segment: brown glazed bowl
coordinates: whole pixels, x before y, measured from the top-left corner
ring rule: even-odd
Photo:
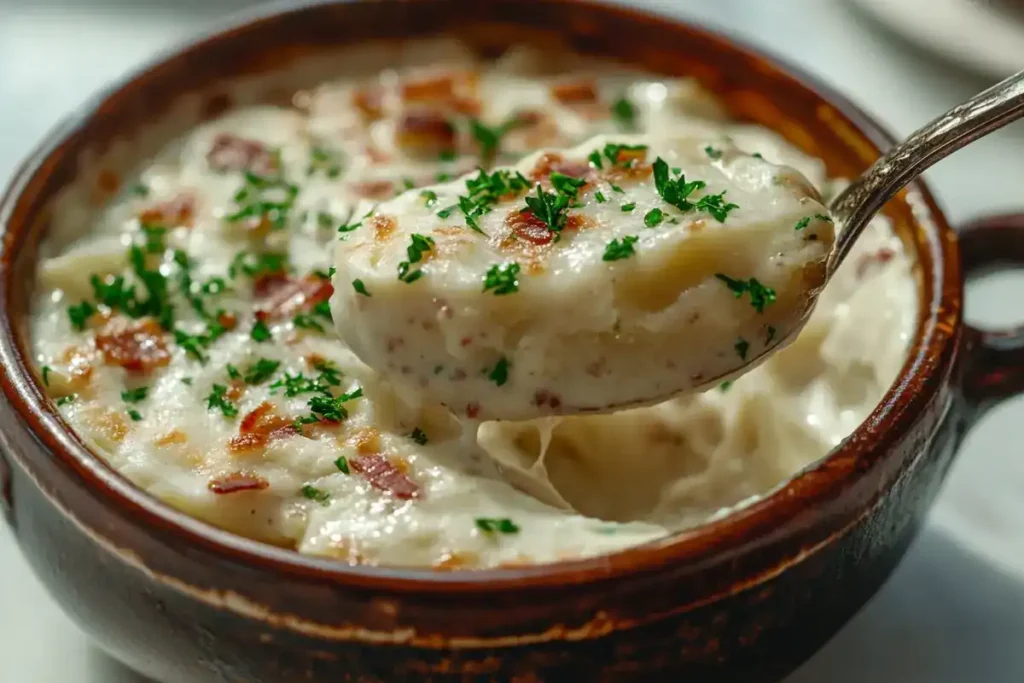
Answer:
[[[966,430],[990,404],[1024,388],[1024,330],[985,334],[962,324],[963,274],[1024,261],[1024,226],[1020,220],[995,219],[962,231],[959,243],[923,183],[914,183],[884,209],[919,262],[920,319],[910,356],[891,390],[859,429],[835,451],[758,503],[704,526],[610,556],[546,566],[473,572],[351,567],[248,541],[199,522],[144,494],[94,456],[69,430],[29,369],[26,316],[38,244],[57,196],[72,186],[102,199],[113,179],[169,135],[240,102],[276,98],[312,71],[297,65],[328,58],[333,49],[373,38],[401,39],[448,32],[486,50],[516,42],[563,42],[580,51],[614,57],[663,73],[695,76],[737,117],[773,127],[802,149],[825,160],[831,176],[855,177],[893,140],[848,100],[775,60],[694,26],[607,5],[567,0],[368,0],[338,4],[290,5],[199,41],[143,69],[71,118],[24,163],[0,204],[0,352],[5,400],[0,405],[0,498],[5,515],[35,572],[72,617],[118,660],[163,683],[358,681],[695,681],[775,681],[791,671],[830,638],[882,584],[912,541]],[[229,96],[230,85],[248,81],[247,97]]]

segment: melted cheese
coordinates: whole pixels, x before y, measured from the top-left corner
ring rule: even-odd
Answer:
[[[623,94],[633,100],[637,131],[656,130],[762,155],[767,162],[795,167],[826,200],[835,190],[818,161],[804,156],[770,131],[723,121],[715,104],[690,81],[665,81],[579,60],[564,74],[546,73],[537,54],[516,49],[495,63],[483,65],[461,48],[412,45],[377,61],[412,65],[342,80],[296,96],[303,109],[256,107],[237,111],[192,130],[147,163],[137,175],[146,192],[126,191],[95,216],[74,202],[61,207],[42,253],[32,319],[33,351],[48,389],[70,424],[107,462],[143,489],[192,515],[246,536],[347,562],[473,568],[596,555],[655,539],[718,515],[771,490],[844,439],[874,407],[903,363],[916,316],[911,264],[882,219],[876,222],[823,293],[805,329],[792,344],[728,388],[612,415],[493,423],[465,432],[442,406],[422,402],[367,367],[337,338],[324,306],[324,274],[343,225],[352,225],[378,202],[412,185],[428,185],[469,172],[480,162],[467,114],[495,127],[515,114],[528,122],[503,138],[496,162],[510,164],[537,147],[570,148],[596,135],[625,135],[626,127],[609,112]],[[141,273],[167,285],[167,306],[150,305]],[[286,254],[288,277],[275,271],[273,254]],[[285,182],[245,178],[245,167]],[[743,157],[754,177],[769,170]]]

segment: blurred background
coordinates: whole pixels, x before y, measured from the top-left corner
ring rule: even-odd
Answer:
[[[1024,399],[1001,405],[971,434],[924,533],[892,580],[847,628],[787,683],[1018,683],[1024,679],[1024,443]],[[769,50],[833,84],[900,137],[973,94],[1024,67],[1024,1],[1009,0],[623,0],[627,4],[700,22]],[[16,166],[52,125],[108,83],[158,53],[255,4],[244,0],[0,0],[0,184],[5,182]],[[0,679],[4,683],[145,683],[95,650],[42,590],[23,563],[6,528],[0,529]],[[1011,126],[940,163],[926,175],[953,224],[983,215],[1024,209],[1024,122]],[[1024,321],[1024,275],[1004,272],[972,285],[968,292],[969,319],[991,327]]]

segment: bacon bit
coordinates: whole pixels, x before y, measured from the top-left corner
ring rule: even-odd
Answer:
[[[171,358],[163,338],[163,331],[155,319],[145,318],[134,324],[128,324],[122,319],[114,319],[96,335],[96,347],[103,353],[105,361],[109,364],[121,366],[130,371],[146,373],[154,368],[168,365]]]
[[[245,389],[245,384],[243,381],[235,379],[230,382],[224,394],[227,398],[233,401],[237,401],[242,395]]]
[[[348,439],[347,443],[354,447],[360,455],[369,455],[378,454],[381,449],[381,436],[379,430],[372,428],[360,428],[353,436]]]
[[[404,151],[415,154],[435,156],[447,151],[454,151],[456,130],[450,121],[442,115],[431,112],[411,112],[406,114],[398,125],[396,133],[396,144]]]
[[[857,274],[858,278],[864,277],[870,269],[877,265],[883,265],[891,261],[896,255],[895,251],[887,247],[883,247],[872,254],[863,255],[857,262]]]
[[[89,361],[89,357],[85,355],[80,351],[76,349],[69,362],[69,370],[71,377],[73,386],[80,387],[87,385],[93,373],[93,366]]]
[[[253,293],[256,298],[266,298],[273,295],[285,287],[289,285],[292,281],[288,274],[282,271],[260,274],[254,281],[253,286]]]
[[[554,240],[554,234],[542,220],[538,218],[529,210],[524,209],[520,211],[511,213],[506,217],[505,222],[507,226],[516,237],[536,245],[546,245]]]
[[[179,226],[192,227],[194,222],[195,202],[194,196],[189,193],[182,193],[169,200],[150,207],[142,211],[138,216],[140,223],[148,227],[172,228]]]
[[[364,153],[370,160],[373,165],[378,165],[386,163],[392,159],[391,155],[381,150],[375,144],[369,144],[364,147]]]
[[[122,413],[111,410],[103,410],[91,420],[93,426],[104,434],[111,441],[119,443],[123,440],[128,431],[128,427]]]
[[[333,287],[329,279],[323,278],[315,274],[309,274],[300,280],[290,281],[283,285],[275,287],[267,299],[256,311],[256,318],[264,322],[288,318],[300,311],[310,309],[316,304],[329,299],[333,292]]]
[[[466,414],[467,418],[472,419],[476,418],[480,412],[480,408],[479,404],[475,402],[472,402],[466,405]]]
[[[187,435],[182,430],[175,429],[158,438],[154,443],[158,446],[163,447],[175,444],[185,444],[188,440]]]
[[[566,105],[585,104],[596,103],[598,96],[596,85],[593,80],[565,83],[561,83],[551,86],[551,93],[553,97],[561,103]]]
[[[376,200],[382,200],[390,198],[394,195],[394,182],[387,180],[376,180],[374,181],[365,181],[351,184],[352,189],[359,197]]]
[[[404,102],[424,103],[428,102],[441,103],[446,103],[455,108],[466,106],[475,90],[479,77],[476,72],[469,70],[456,70],[443,73],[433,73],[408,78],[401,84],[401,96]]]
[[[371,120],[376,120],[381,118],[383,114],[383,92],[380,87],[367,87],[357,89],[353,94],[352,99],[352,103],[360,112],[364,118]]]
[[[534,400],[534,404],[539,407],[549,407],[553,410],[557,410],[561,405],[561,400],[558,395],[546,390],[539,390],[535,393]]]
[[[108,195],[116,193],[120,186],[121,182],[119,175],[113,171],[108,169],[104,169],[98,172],[96,183],[98,190],[102,193]]]
[[[635,149],[629,149],[625,147],[620,147],[616,154],[616,164],[622,166],[633,166],[645,162],[647,157],[647,148]]]
[[[472,338],[467,336],[460,339],[460,346],[464,348],[469,346],[472,342]]]
[[[519,110],[514,113],[513,118],[515,128],[522,128],[536,126],[548,118],[544,112],[537,110]]]
[[[624,181],[641,181],[653,174],[653,166],[643,163],[633,163],[628,166],[616,166],[606,172],[603,177],[610,182],[615,183],[620,183]],[[622,158],[621,152],[619,157]]]
[[[207,161],[212,169],[219,172],[248,170],[259,175],[267,176],[275,174],[279,169],[278,159],[261,142],[244,138],[228,133],[220,133],[216,137],[210,150],[207,155]]]
[[[374,215],[369,222],[374,234],[374,240],[377,242],[383,242],[388,240],[393,234],[397,227],[397,221],[393,216],[387,215]]]
[[[364,476],[371,485],[379,490],[389,493],[398,499],[407,500],[420,497],[422,493],[420,486],[402,472],[384,456],[379,454],[359,456],[350,462],[351,468]]]
[[[222,495],[230,494],[245,491],[259,491],[269,488],[269,482],[265,479],[257,475],[248,474],[240,472],[234,472],[218,478],[211,479],[208,484],[208,489],[215,494]]]
[[[230,451],[237,453],[262,449],[271,441],[296,435],[300,433],[291,420],[274,412],[274,407],[270,402],[264,401],[242,418],[239,428],[239,434],[231,438],[228,445]]]
[[[538,181],[548,180],[552,172],[557,172],[577,178],[588,178],[594,171],[586,160],[580,161],[566,160],[561,155],[554,153],[546,153],[540,157],[530,173],[531,179]]]
[[[564,228],[567,231],[578,231],[596,227],[597,224],[595,220],[583,214],[577,213],[571,213],[566,216],[566,222]]]
[[[228,312],[222,312],[218,315],[217,320],[218,324],[222,326],[226,330],[233,330],[237,325],[238,319],[236,314]]]
[[[308,367],[315,369],[318,366],[326,363],[327,359],[323,356],[319,354],[315,353],[310,353],[303,358]]]

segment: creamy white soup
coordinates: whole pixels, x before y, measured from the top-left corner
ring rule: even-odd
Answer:
[[[145,164],[108,206],[85,222],[80,206],[57,211],[42,251],[32,317],[32,341],[41,381],[71,426],[112,466],[143,489],[191,515],[251,538],[350,563],[465,569],[547,562],[596,555],[642,543],[723,515],[778,486],[848,436],[875,406],[903,364],[916,319],[913,266],[884,219],[877,219],[820,296],[808,324],[790,345],[741,378],[696,395],[611,414],[475,424],[399,382],[393,383],[361,362],[334,330],[346,308],[329,302],[335,288],[356,297],[387,286],[396,298],[420,284],[375,281],[373,269],[344,283],[332,253],[397,230],[375,210],[383,201],[414,202],[480,167],[512,166],[538,149],[570,149],[596,137],[616,145],[651,133],[688,140],[712,162],[716,152],[739,155],[750,168],[795,183],[815,204],[796,208],[783,193],[774,207],[795,232],[830,234],[831,224],[816,215],[843,182],[825,177],[824,166],[767,129],[728,121],[695,82],[640,74],[614,65],[516,48],[489,63],[448,42],[386,48],[394,67],[297,93],[291,106],[241,108],[191,130]],[[741,356],[766,343],[761,326],[733,340],[730,351]],[[496,388],[503,374],[491,358],[474,372]],[[751,300],[750,282],[725,293]]]

